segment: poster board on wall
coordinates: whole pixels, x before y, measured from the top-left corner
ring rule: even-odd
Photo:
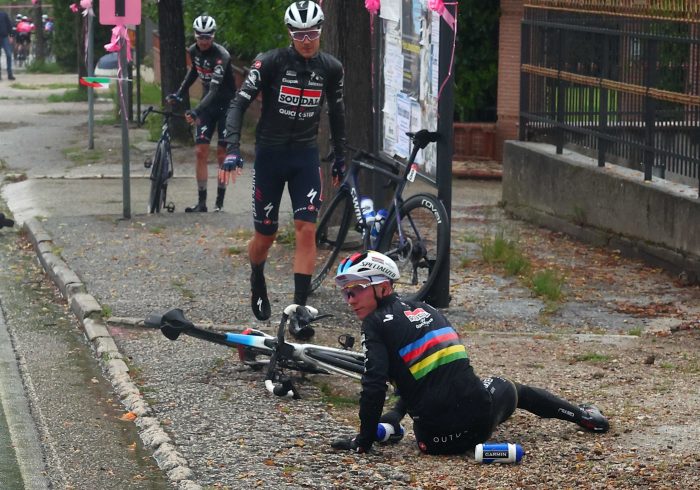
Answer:
[[[379,17],[381,33],[379,60],[380,73],[379,96],[381,135],[379,150],[388,156],[407,159],[411,150],[410,140],[405,133],[425,129],[437,132],[438,118],[440,23],[440,16],[428,8],[426,0],[382,0]],[[437,165],[437,145],[430,145],[419,152],[416,161],[421,175],[435,182]]]

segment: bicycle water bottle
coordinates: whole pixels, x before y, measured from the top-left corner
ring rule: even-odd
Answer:
[[[521,445],[509,443],[485,443],[483,444],[478,444],[475,449],[475,459],[477,462],[488,463],[516,463],[520,462],[524,453]]]
[[[379,423],[377,429],[377,442],[385,442],[389,440],[391,436],[395,434],[394,428],[392,424],[384,423]],[[400,424],[400,432],[401,438],[405,433],[405,428]]]
[[[374,204],[372,199],[367,197],[363,197],[360,202],[360,206],[362,215],[370,214],[374,217]]]
[[[371,229],[371,241],[373,248],[376,248],[378,244],[377,242],[379,235],[381,229],[389,213],[384,209],[379,209],[376,213],[374,217],[374,223]]]

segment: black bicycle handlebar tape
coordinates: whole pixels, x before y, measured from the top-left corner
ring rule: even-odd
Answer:
[[[414,134],[413,134],[412,138],[415,146],[423,150],[429,143],[438,141],[441,135],[437,132],[431,132],[427,130],[423,129]]]

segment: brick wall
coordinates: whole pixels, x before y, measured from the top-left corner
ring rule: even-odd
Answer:
[[[503,141],[511,139],[517,139],[518,133],[518,123],[520,88],[521,21],[523,17],[523,0],[501,0],[501,14],[499,34],[499,48],[497,106],[496,142],[495,154],[498,161],[502,161],[503,149]]]

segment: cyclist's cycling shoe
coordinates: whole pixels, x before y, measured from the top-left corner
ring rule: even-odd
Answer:
[[[582,412],[581,420],[577,424],[588,431],[602,433],[609,431],[609,422],[602,414],[598,408],[593,405],[587,404],[578,405]]]
[[[251,305],[253,312],[257,319],[263,321],[269,319],[271,315],[271,309],[267,294],[266,285],[264,274],[253,270],[250,277],[251,287]]]
[[[190,213],[207,212],[207,208],[205,204],[201,202],[199,202],[199,203],[191,207],[187,207],[185,210],[186,213]]]

